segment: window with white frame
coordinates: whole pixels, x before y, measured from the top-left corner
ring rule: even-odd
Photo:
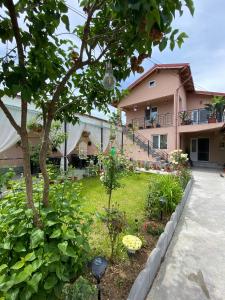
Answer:
[[[152,138],[153,144],[153,148],[156,149],[167,149],[167,135],[153,135]]]
[[[156,81],[155,80],[151,80],[150,82],[149,80],[149,87],[152,88],[156,86]]]

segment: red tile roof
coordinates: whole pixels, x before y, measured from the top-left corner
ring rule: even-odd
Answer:
[[[219,92],[204,91],[200,91],[198,90],[194,92],[196,93],[194,94],[212,95],[215,96],[225,96],[225,93]]]

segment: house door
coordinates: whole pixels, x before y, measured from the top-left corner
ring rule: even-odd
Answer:
[[[209,161],[209,139],[207,138],[199,138],[198,141],[198,160],[201,161]]]
[[[194,138],[192,140],[191,138],[190,153],[190,157],[192,161],[197,161],[198,159],[198,139]]]

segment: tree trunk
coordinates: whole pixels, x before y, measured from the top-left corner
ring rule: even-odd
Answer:
[[[39,160],[40,168],[42,173],[44,184],[43,190],[42,201],[44,206],[47,207],[49,206],[49,177],[47,169],[47,163],[46,165],[47,156],[49,148],[49,137],[52,121],[52,119],[47,119],[45,126],[43,130],[44,130],[43,134],[41,147],[40,151]]]
[[[21,137],[21,145],[23,153],[23,165],[24,173],[26,188],[27,206],[31,209],[32,209],[34,216],[33,221],[34,219],[34,225],[40,228],[42,227],[42,222],[40,218],[40,216],[36,208],[35,207],[33,200],[33,185],[31,172],[30,157],[29,145],[27,132],[22,132]]]

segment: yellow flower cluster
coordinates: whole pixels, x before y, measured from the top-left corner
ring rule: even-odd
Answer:
[[[124,246],[129,250],[134,251],[136,251],[140,249],[142,245],[142,241],[136,236],[132,235],[128,235],[124,236],[122,241]]]

